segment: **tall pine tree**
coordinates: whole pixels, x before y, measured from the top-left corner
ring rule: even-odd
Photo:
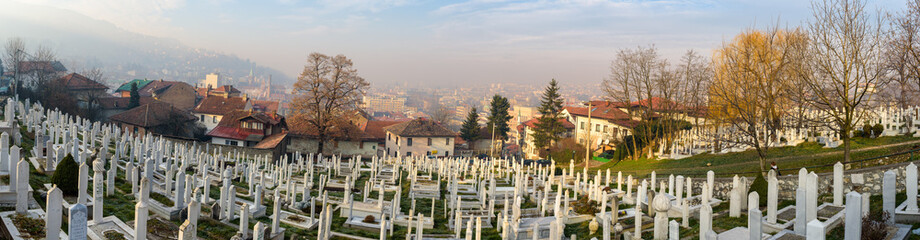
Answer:
[[[496,94],[492,98],[490,106],[490,114],[488,118],[488,127],[490,131],[494,131],[494,135],[496,139],[504,140],[508,139],[508,133],[510,130],[508,123],[513,117],[509,114],[510,104],[507,98],[501,96]]]
[[[129,101],[128,108],[133,108],[138,107],[140,102],[140,98],[138,90],[137,82],[132,82],[129,94]]]
[[[534,135],[533,134],[535,148],[542,150],[551,146],[559,139],[564,130],[561,120],[562,118],[561,113],[563,106],[563,100],[559,93],[559,88],[555,79],[551,79],[550,85],[546,87],[542,97],[541,104],[538,110],[541,115],[538,119],[538,123],[535,124]]]
[[[470,143],[473,141],[478,140],[479,136],[479,132],[480,126],[479,128],[478,120],[479,116],[476,108],[472,108],[468,114],[466,119],[462,125],[461,129],[461,133],[460,137],[466,141]]]

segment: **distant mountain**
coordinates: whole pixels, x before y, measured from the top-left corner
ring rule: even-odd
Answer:
[[[222,77],[232,79],[229,83],[245,85],[251,70],[255,79],[266,79],[271,75],[273,85],[288,85],[293,82],[292,78],[275,69],[258,65],[250,60],[205,49],[191,48],[174,39],[155,37],[136,33],[121,29],[107,21],[97,20],[73,11],[9,1],[0,1],[0,43],[5,43],[9,37],[21,37],[30,51],[40,44],[51,46],[55,51],[62,62],[70,71],[75,72],[95,67],[104,69],[110,85],[116,85],[128,80],[136,78],[159,79],[183,81],[194,84],[208,73],[219,72]]]

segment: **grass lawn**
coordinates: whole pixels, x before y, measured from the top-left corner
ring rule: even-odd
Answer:
[[[612,161],[602,165],[598,169],[611,169],[611,171],[619,171],[639,177],[647,177],[653,170],[660,176],[670,174],[689,176],[705,176],[707,171],[712,170],[721,177],[732,175],[736,173],[745,173],[740,175],[752,176],[759,170],[759,159],[755,149],[742,152],[721,154],[705,153],[678,160],[668,159],[660,160],[648,159]],[[843,159],[842,147],[834,148],[824,148],[819,144],[812,142],[806,142],[797,146],[774,148],[769,149],[767,154],[768,162],[775,161],[781,170],[824,165],[830,165]],[[889,147],[862,151],[858,150],[869,147],[893,144],[917,140],[917,138],[902,136],[882,137],[872,139],[864,138],[854,138],[851,144],[851,148],[857,151],[851,152],[851,158],[857,160],[900,152],[911,149],[913,144]],[[880,164],[874,160],[850,167],[866,167]],[[816,172],[833,171],[831,166],[811,168]],[[910,157],[915,160],[920,157],[907,156],[897,160],[903,161]],[[780,172],[786,174],[795,173],[794,169]],[[883,161],[881,164],[890,164],[892,161]]]

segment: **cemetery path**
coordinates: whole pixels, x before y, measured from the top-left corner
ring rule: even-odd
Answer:
[[[773,158],[767,158],[765,162],[770,162],[774,161],[781,166],[783,162],[798,160],[808,159],[838,155],[842,155],[844,153],[843,149],[838,151],[835,151],[805,155],[789,156],[785,157]],[[891,144],[867,147],[855,149],[851,149],[851,154],[854,153],[874,150],[879,149],[895,147],[914,144],[920,144],[920,140],[912,140],[914,141],[909,141]],[[758,161],[743,161],[745,162],[740,162],[718,165],[721,167],[729,167],[745,165],[750,164],[756,164]],[[680,168],[682,169],[710,169],[710,166],[702,166],[698,167]]]

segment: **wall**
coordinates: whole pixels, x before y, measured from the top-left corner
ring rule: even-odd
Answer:
[[[221,145],[226,146],[235,146],[244,147],[246,141],[244,140],[240,140],[224,138],[212,137],[211,144]],[[235,141],[237,145],[231,145],[227,144],[227,141]]]
[[[265,155],[272,156],[272,149],[258,149],[246,147],[212,144],[212,143],[196,141],[185,139],[176,138],[164,136],[168,138],[172,141],[177,142],[181,144],[187,144],[189,145],[196,144],[200,146],[202,150],[206,149],[210,153],[216,150],[219,152],[226,154],[238,152],[242,155],[246,155],[250,157],[257,155]]]
[[[455,141],[450,137],[432,137],[432,143],[430,147],[428,144],[428,137],[398,137],[388,132],[388,140],[386,140],[386,146],[390,156],[397,156],[396,152],[398,151],[400,156],[407,156],[410,151],[412,156],[424,156],[428,152],[437,152],[430,155],[435,156],[446,156],[453,154]],[[407,145],[410,138],[412,139],[412,146]]]
[[[186,110],[194,108],[197,96],[197,92],[191,85],[184,83],[175,83],[168,89],[166,91],[159,95],[154,96],[157,100],[169,103],[175,107],[181,109]]]
[[[197,121],[203,125],[206,129],[206,133],[214,129],[222,119],[222,115],[217,115],[198,113],[194,113],[194,116],[197,117]]]
[[[349,156],[360,155],[365,158],[370,158],[376,155],[378,150],[378,143],[373,141],[360,141],[327,141],[324,145],[325,150],[324,155],[328,155]],[[290,135],[289,136],[290,140],[286,152],[290,154],[298,152],[302,154],[318,152],[318,140],[312,138]]]

